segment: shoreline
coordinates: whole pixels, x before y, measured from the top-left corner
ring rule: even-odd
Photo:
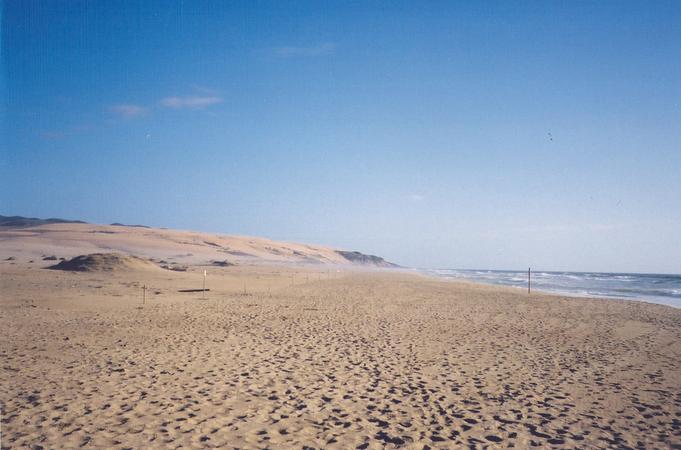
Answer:
[[[681,300],[674,297],[658,296],[642,296],[638,297],[591,293],[539,287],[539,288],[532,286],[532,291],[546,295],[552,295],[564,297],[579,298],[589,298],[607,300],[617,300],[639,302],[667,306],[677,309],[681,309]],[[528,290],[526,286],[518,286],[490,281],[489,282],[464,276],[455,276],[439,275],[431,272],[438,270],[451,270],[449,269],[412,269],[415,273],[419,273],[425,276],[445,281],[462,281],[489,286],[504,288],[510,288],[519,292]],[[675,277],[680,276],[675,274],[636,274],[604,273],[601,274],[612,275],[655,275]],[[594,272],[554,272],[561,273],[589,274]],[[455,271],[462,272],[473,271],[469,269],[459,270],[455,268]],[[495,272],[493,269],[486,272]],[[500,272],[513,272],[511,271],[497,271]],[[553,273],[544,271],[541,273]],[[527,273],[518,271],[518,273]]]

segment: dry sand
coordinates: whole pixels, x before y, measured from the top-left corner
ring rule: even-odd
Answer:
[[[72,257],[85,254],[112,252],[165,260],[170,263],[185,264],[203,264],[211,260],[265,264],[278,263],[351,264],[348,260],[335,249],[325,246],[277,241],[259,237],[237,236],[188,231],[128,226],[117,226],[76,223],[59,223],[32,227],[17,228],[0,226],[0,257],[5,258],[17,255],[38,260],[47,255],[56,255],[62,257]],[[382,264],[388,264],[379,258]]]
[[[2,408],[2,448],[440,448],[481,447],[678,448],[681,444],[681,310],[652,304],[531,295],[513,290],[426,279],[412,275],[245,266],[209,269],[207,301],[196,293],[182,294],[177,290],[201,287],[203,267],[186,272],[152,271],[97,273],[73,273],[40,269],[54,262],[2,261],[0,311],[2,366],[0,379]],[[142,285],[147,284],[147,303],[142,307]]]

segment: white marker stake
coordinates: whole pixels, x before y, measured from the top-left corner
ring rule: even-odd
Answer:
[[[203,278],[203,288],[202,299],[205,299],[205,293],[206,277],[207,273],[205,269],[204,271]]]

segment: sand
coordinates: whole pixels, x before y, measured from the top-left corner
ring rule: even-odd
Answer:
[[[70,258],[85,254],[113,252],[147,258],[153,258],[175,264],[205,264],[211,261],[227,261],[234,263],[280,264],[285,263],[305,264],[391,266],[388,262],[379,257],[317,245],[278,241],[259,237],[239,236],[134,226],[117,226],[80,223],[57,223],[30,227],[0,227],[0,255],[2,259],[18,255],[37,260],[49,255]]]
[[[635,302],[566,298],[457,282],[445,282],[401,273],[259,266],[209,267],[207,298],[177,290],[201,287],[203,267],[191,267],[188,272],[154,271],[97,273],[74,273],[40,269],[55,261],[1,261],[0,324],[2,331],[0,390],[2,405],[2,448],[458,448],[463,447],[672,448],[681,446],[681,309]],[[142,288],[148,286],[146,304],[142,306]]]

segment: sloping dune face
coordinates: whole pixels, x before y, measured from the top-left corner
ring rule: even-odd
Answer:
[[[113,226],[72,223],[56,223],[30,227],[0,227],[0,257],[6,258],[21,255],[31,258],[39,258],[49,255],[68,258],[95,253],[119,253],[181,264],[203,264],[212,261],[228,261],[232,263],[274,263],[347,265],[359,263],[343,256],[343,252],[323,246],[275,241],[263,238],[224,235],[196,232],[117,225]]]
[[[62,261],[52,266],[48,267],[48,269],[78,272],[103,272],[124,271],[147,270],[157,270],[158,266],[143,258],[115,253],[96,253],[94,254],[77,256],[69,260]]]

